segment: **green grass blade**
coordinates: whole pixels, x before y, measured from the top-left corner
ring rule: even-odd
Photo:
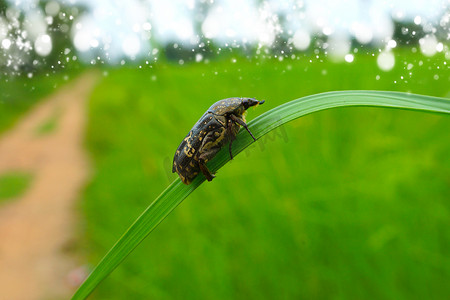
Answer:
[[[380,91],[340,91],[320,94],[304,97],[279,106],[259,116],[249,123],[249,127],[256,138],[260,138],[272,130],[288,122],[308,114],[336,107],[357,106],[384,107],[424,111],[450,114],[450,101],[446,99],[405,93]],[[139,217],[109,251],[74,295],[72,299],[85,299],[103,279],[107,277],[162,220],[205,180],[204,175],[200,175],[187,187],[178,179],[168,186],[156,199]],[[237,154],[254,142],[246,131],[241,130],[236,140],[233,144],[233,155]],[[227,147],[225,147],[208,165],[214,173],[230,160]]]

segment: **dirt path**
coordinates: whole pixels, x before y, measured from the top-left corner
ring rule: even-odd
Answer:
[[[67,282],[67,274],[76,267],[74,260],[64,249],[70,246],[75,230],[74,206],[79,191],[88,176],[88,166],[86,156],[82,147],[82,138],[85,122],[85,102],[98,76],[94,73],[87,73],[70,83],[42,102],[25,116],[16,126],[0,138],[0,174],[13,170],[21,170],[31,173],[33,177],[31,185],[22,197],[13,201],[0,205],[0,300],[9,300],[60,299],[69,297],[73,290]],[[53,118],[57,123],[54,129],[45,134],[37,135],[37,129]]]

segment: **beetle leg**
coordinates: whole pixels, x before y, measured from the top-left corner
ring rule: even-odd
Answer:
[[[201,171],[204,175],[208,181],[212,181],[213,177],[214,179],[215,177],[209,170],[206,165],[206,161],[210,159],[209,158],[214,156],[220,149],[221,148],[213,148],[201,154],[198,158],[199,167]]]
[[[232,149],[232,144],[235,139],[235,135],[232,129],[233,124],[232,121],[233,120],[228,120],[227,125],[227,129],[229,137],[230,137],[229,148],[230,159],[233,160]]]
[[[230,114],[230,118],[236,123],[244,127],[249,133],[254,140],[255,142],[256,140],[256,139],[251,132],[248,127],[246,123],[241,119],[232,114]]]
[[[212,174],[207,167],[204,161],[200,160],[199,161],[199,166],[201,171],[204,175],[208,181],[212,181],[213,178],[215,178],[215,175]]]

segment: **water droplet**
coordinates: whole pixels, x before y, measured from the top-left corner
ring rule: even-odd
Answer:
[[[422,21],[422,18],[420,16],[416,16],[414,19],[414,23],[417,25],[420,25]]]
[[[389,71],[394,67],[395,63],[395,59],[394,55],[390,52],[382,52],[378,55],[377,59],[377,63],[379,68],[384,71]]]
[[[7,39],[3,39],[1,44],[3,49],[7,50],[9,49],[12,43],[11,40]]]
[[[52,42],[50,36],[46,34],[44,34],[38,36],[34,44],[36,53],[41,56],[45,56],[49,55],[52,49]]]
[[[133,59],[139,52],[141,48],[141,43],[139,39],[135,34],[131,34],[126,37],[125,38],[122,43],[122,48],[125,54],[129,57]]]
[[[433,56],[436,52],[437,47],[438,43],[436,37],[433,35],[431,35],[429,34],[419,40],[419,42],[421,50],[422,53],[427,56]]]
[[[347,54],[346,56],[345,54],[345,61],[349,63],[353,62],[354,58],[355,57],[351,54]]]
[[[392,48],[391,49],[396,47],[397,46],[397,42],[394,40],[389,40],[387,44],[388,48]]]
[[[296,48],[299,50],[305,50],[309,47],[311,39],[309,34],[306,30],[300,29],[296,31],[292,39],[295,48]]]

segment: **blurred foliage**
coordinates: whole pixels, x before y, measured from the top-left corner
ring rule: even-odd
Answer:
[[[60,9],[58,15],[52,18],[52,22],[48,28],[48,33],[51,37],[52,41],[52,51],[45,59],[45,60],[41,65],[41,67],[47,68],[53,65],[53,69],[70,68],[72,63],[72,57],[76,55],[75,49],[72,42],[70,33],[75,20],[87,10],[86,6],[72,4],[68,5],[58,2]],[[39,4],[41,11],[45,11],[45,6],[51,1],[40,1]],[[38,58],[35,53],[33,58]]]
[[[14,198],[21,196],[27,189],[31,183],[32,177],[30,174],[21,172],[7,172],[9,173],[0,174],[0,201],[8,200]]]
[[[94,293],[93,299],[210,299],[369,298],[443,298],[450,293],[447,283],[450,273],[450,204],[447,199],[450,192],[450,119],[446,116],[408,111],[368,108],[347,108],[330,110],[304,117],[283,127],[259,141],[224,167],[213,182],[202,185],[152,233]],[[249,111],[248,119],[287,101],[307,95],[333,90],[359,89],[404,91],[439,96],[448,95],[449,77],[440,54],[430,58],[398,49],[395,69],[387,73],[380,71],[373,57],[356,55],[354,63],[332,64],[313,57],[303,57],[299,60],[248,60],[237,57],[237,63],[231,63],[231,57],[215,62],[183,65],[157,64],[151,68],[110,70],[95,90],[89,103],[89,120],[86,142],[92,157],[95,172],[83,195],[82,210],[86,218],[79,246],[93,265],[97,262],[143,210],[176,176],[170,172],[174,151],[190,128],[211,104],[220,99],[235,96],[247,96],[267,100],[264,105]],[[414,64],[412,70],[406,70],[409,63]]]
[[[419,40],[425,36],[425,33],[421,25],[418,25],[413,22],[404,22],[394,21],[394,29],[393,38],[399,45],[404,46],[419,46]]]
[[[5,0],[0,0],[0,15],[3,16],[4,16],[7,8],[7,1]]]
[[[51,1],[40,1],[35,4],[31,4],[30,10],[45,17],[47,29],[45,33],[51,37],[52,48],[50,54],[44,57],[38,55],[35,51],[31,50],[34,45],[34,40],[27,40],[26,25],[29,21],[26,17],[26,12],[7,1],[0,1],[0,15],[4,16],[9,25],[7,29],[9,39],[18,42],[13,42],[10,48],[6,49],[0,48],[0,72],[4,75],[21,75],[25,76],[29,73],[35,74],[45,72],[53,72],[65,69],[77,68],[79,65],[77,58],[73,61],[74,56],[76,57],[75,49],[71,39],[70,32],[75,19],[86,10],[86,6],[72,4],[68,5],[58,2],[59,8],[59,12],[55,17],[45,15],[45,6]],[[28,51],[24,45],[29,42],[31,47]]]

